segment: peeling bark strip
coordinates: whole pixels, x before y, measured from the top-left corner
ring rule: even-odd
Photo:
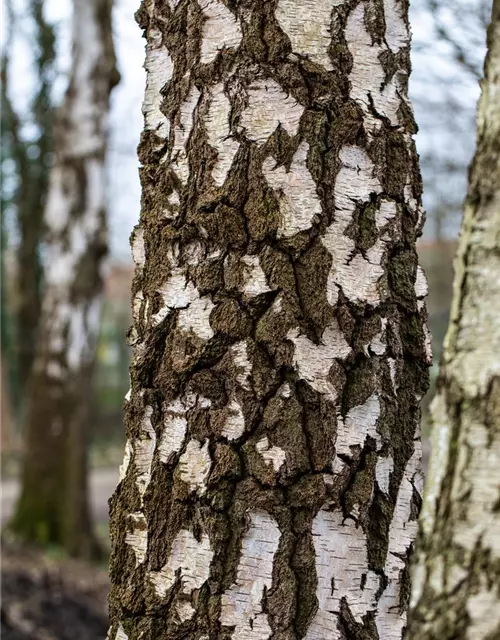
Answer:
[[[500,260],[498,251],[500,224],[500,0],[495,0],[488,36],[488,52],[477,117],[477,150],[469,176],[470,181],[457,257],[452,311],[442,360],[437,394],[433,406],[433,450],[419,532],[419,551],[415,565],[412,598],[412,621],[409,637],[416,640],[493,640],[500,637],[500,404],[500,323]]]
[[[73,55],[69,85],[55,124],[55,156],[51,174],[45,214],[47,228],[43,304],[27,420],[27,441],[22,493],[12,526],[18,533],[32,541],[62,545],[73,555],[92,556],[93,541],[86,499],[86,453],[90,412],[90,385],[99,325],[102,282],[102,263],[107,250],[105,211],[105,157],[110,92],[118,79],[112,41],[111,4],[109,0],[73,0]]]
[[[129,334],[135,350],[126,409],[128,443],[120,482],[111,502],[111,638],[200,640],[401,639],[409,588],[407,568],[420,502],[419,402],[427,387],[425,278],[417,268],[415,241],[422,229],[421,184],[412,134],[415,128],[407,96],[409,44],[406,2],[376,0],[243,0],[235,4],[218,0],[144,1],[137,16],[147,38],[145,128],[139,151],[143,192],[141,221],[131,237],[136,270],[133,288],[134,324]]]

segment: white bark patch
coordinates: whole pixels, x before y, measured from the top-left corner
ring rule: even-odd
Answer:
[[[276,166],[275,160],[271,157],[266,158],[262,167],[263,173],[268,183],[273,189],[278,197],[281,216],[280,224],[278,230],[278,236],[285,237],[291,237],[300,232],[310,228],[315,217],[322,215],[322,207],[316,191],[316,185],[306,165],[309,146],[306,142],[302,142],[294,156],[289,171],[281,166]]]
[[[376,219],[375,221],[377,229],[380,230],[384,227],[396,217],[397,213],[397,206],[395,202],[386,200],[382,200],[378,211],[376,214]]]
[[[378,395],[374,393],[368,398],[364,404],[353,407],[347,414],[343,421],[338,416],[337,427],[336,454],[340,454],[349,456],[352,455],[351,447],[358,446],[362,447],[369,436],[377,442],[377,450],[381,445],[381,438],[376,429],[380,415],[380,403]]]
[[[53,360],[53,361],[48,362],[46,370],[47,375],[55,379],[62,379],[64,373],[64,369],[58,361]]]
[[[122,624],[121,626],[121,622],[118,626],[117,631],[115,636],[115,640],[129,640],[127,635],[124,630]]]
[[[384,9],[386,28],[385,40],[393,53],[397,53],[400,49],[409,45],[410,36],[408,28],[403,17],[403,6],[401,2],[397,0],[384,0]]]
[[[136,477],[136,484],[142,500],[151,479],[151,468],[156,442],[156,435],[151,423],[151,418],[153,411],[152,407],[146,406],[144,415],[141,426],[141,432],[139,438],[135,440],[133,444],[134,454],[134,462],[137,474]]]
[[[210,323],[210,315],[215,305],[207,296],[200,297],[198,290],[192,283],[187,281],[185,272],[179,268],[174,268],[170,277],[157,292],[161,294],[164,306],[151,318],[153,325],[157,325],[167,317],[173,309],[180,309],[178,317],[178,326],[187,331],[192,331],[200,338],[205,340],[209,339],[214,335]]]
[[[394,465],[392,457],[383,457],[379,456],[377,460],[376,469],[376,480],[380,490],[384,493],[388,494],[389,485],[390,481],[390,477],[394,469]]]
[[[290,39],[293,52],[305,56],[329,70],[333,68],[328,52],[332,37],[330,27],[332,10],[334,6],[341,5],[344,0],[279,0],[275,14],[280,26]]]
[[[366,303],[376,306],[380,303],[380,295],[378,291],[378,282],[384,273],[384,269],[381,265],[381,261],[383,256],[383,243],[377,241],[377,244],[366,252],[367,258],[358,253],[344,269],[340,269],[339,278],[339,283],[345,295],[353,302]]]
[[[483,574],[480,579],[480,589],[478,593],[471,595],[467,598],[467,612],[470,618],[470,623],[467,629],[467,640],[484,640],[494,637],[500,625],[500,608],[498,605],[498,587],[488,585],[487,577]]]
[[[298,328],[288,331],[287,338],[293,342],[295,347],[294,360],[300,378],[306,380],[313,389],[328,396],[332,401],[336,401],[338,394],[337,390],[329,379],[329,372],[335,359],[343,360],[351,353],[351,347],[347,342],[336,321],[326,328],[323,334],[321,343],[317,345],[300,333]]]
[[[133,451],[133,447],[128,439],[125,446],[123,461],[119,468],[119,479],[118,484],[125,478],[130,462]]]
[[[84,307],[81,305],[72,308],[69,320],[67,351],[67,363],[69,368],[75,370],[79,369],[84,357],[85,352],[88,347],[88,338],[91,336],[87,335],[84,311]]]
[[[406,466],[399,490],[395,508],[389,530],[389,542],[386,563],[384,570],[388,583],[379,601],[376,622],[379,637],[385,640],[400,640],[406,623],[406,611],[400,612],[399,606],[401,581],[401,572],[405,569],[408,550],[415,539],[417,531],[417,520],[410,520],[413,491],[420,481],[421,471],[421,448],[418,442],[415,442],[415,451]]]
[[[215,306],[209,298],[205,296],[195,298],[190,304],[188,308],[180,311],[178,319],[178,326],[182,328],[186,331],[191,331],[201,339],[207,340],[213,337],[214,333],[210,325],[210,315]]]
[[[169,131],[169,123],[168,119],[161,110],[161,106],[163,98],[160,92],[172,77],[173,65],[171,58],[166,47],[162,45],[162,35],[160,31],[151,29],[148,35],[148,43],[146,47],[146,58],[144,66],[146,73],[146,87],[144,100],[142,109],[145,120],[145,129],[154,131],[163,138],[167,138]]]
[[[277,395],[283,398],[290,398],[291,396],[291,389],[289,383],[285,382],[279,389]]]
[[[217,0],[197,0],[205,18],[203,26],[203,40],[202,38],[200,61],[201,63],[208,64],[214,60],[221,49],[226,48],[235,48],[239,46],[242,36],[241,28],[237,20],[230,10],[221,2]]]
[[[371,194],[381,192],[381,184],[374,172],[374,165],[371,159],[363,148],[356,146],[346,145],[341,148],[339,155],[342,165],[336,179],[334,196],[336,208],[349,212],[354,212],[356,202],[365,202],[369,201]]]
[[[239,370],[236,379],[238,383],[243,389],[250,390],[251,386],[250,385],[252,369],[252,365],[248,358],[246,341],[242,341],[233,345],[230,350],[234,363]]]
[[[262,600],[265,589],[271,589],[274,557],[278,548],[280,533],[277,523],[272,516],[260,509],[250,514],[250,526],[243,539],[240,559],[235,584],[222,595],[220,621],[222,626],[234,626],[233,640],[267,640],[271,634],[271,629],[268,622],[267,614],[262,611]]]
[[[197,292],[195,286],[191,281],[187,281],[185,272],[179,268],[174,268],[169,278],[165,283],[158,291],[161,295],[165,306],[170,310],[174,309],[187,307],[197,296]]]
[[[203,446],[198,440],[193,439],[188,444],[186,450],[180,457],[178,467],[181,480],[189,486],[191,492],[196,492],[202,496],[206,491],[206,480],[210,472],[211,464],[211,460],[209,450],[209,442],[208,438]]]
[[[178,398],[164,407],[164,427],[158,447],[160,461],[164,463],[170,462],[173,456],[181,450],[187,430],[187,420],[186,415],[187,411],[195,406],[206,409],[211,406],[211,401],[207,398],[189,393],[185,398]]]
[[[428,327],[427,323],[423,323],[424,343],[424,348],[426,359],[426,364],[432,365],[433,360],[432,343],[432,335]]]
[[[388,358],[387,361],[388,363],[391,380],[394,391],[396,391],[398,387],[397,374],[398,374],[397,369],[396,360],[393,358]]]
[[[47,196],[47,202],[44,213],[44,220],[50,231],[56,234],[61,233],[65,228],[69,220],[70,207],[68,207],[68,201],[64,189],[64,178],[63,168],[59,166],[54,166],[51,172],[49,180],[50,186]]]
[[[415,284],[415,292],[417,299],[422,299],[426,297],[428,293],[428,286],[427,279],[423,270],[419,264],[417,268]]]
[[[235,440],[243,435],[245,428],[245,421],[241,406],[237,400],[232,400],[228,407],[228,412],[222,431],[222,436],[226,437],[229,440]]]
[[[241,260],[246,268],[246,273],[245,282],[243,288],[243,293],[248,296],[256,296],[271,291],[267,283],[265,274],[260,264],[260,261],[258,255],[244,255]]]
[[[125,543],[132,547],[135,555],[136,562],[135,566],[137,567],[144,562],[146,556],[148,539],[147,523],[143,513],[141,512],[130,513],[128,517],[132,522],[132,531],[126,532]]]
[[[160,442],[158,447],[160,460],[164,463],[168,463],[172,458],[174,454],[179,452],[183,444],[187,428],[187,421],[185,417],[181,415],[175,415],[169,414],[165,416],[165,427],[161,437]]]
[[[144,294],[142,290],[141,290],[136,293],[133,299],[132,304],[132,315],[134,323],[138,324],[140,317],[141,310],[144,300]]]
[[[141,226],[140,228],[136,228],[133,234],[133,238],[131,243],[132,257],[134,262],[139,269],[143,268],[145,264],[146,257],[145,253],[144,230]]]
[[[269,464],[273,464],[272,465],[276,474],[279,471],[286,460],[286,455],[284,450],[276,446],[271,446],[267,437],[265,437],[256,443],[256,448],[268,465]]]
[[[186,183],[189,177],[189,166],[186,147],[192,129],[194,118],[194,112],[199,101],[200,93],[198,89],[193,84],[187,98],[180,108],[179,120],[178,124],[174,129],[174,145],[172,151],[172,156],[171,165],[177,175],[182,183]]]
[[[96,297],[86,306],[82,304],[76,305],[69,302],[70,291],[76,276],[77,265],[100,230],[100,214],[105,202],[104,180],[105,174],[103,160],[83,157],[84,169],[87,179],[85,198],[86,206],[80,217],[70,226],[68,242],[63,242],[60,236],[61,212],[47,222],[55,223],[57,227],[49,228],[50,233],[56,236],[47,245],[46,293],[43,304],[43,314],[50,314],[51,325],[48,339],[52,353],[62,353],[66,348],[66,365],[75,370],[79,368],[85,358],[92,355],[99,327],[100,298]],[[68,174],[58,167],[52,172],[48,198],[51,198],[50,190],[57,192],[56,198],[65,197],[64,205],[69,212],[78,202],[78,186],[72,172]],[[70,139],[71,147],[75,153],[87,153],[86,149],[80,148],[80,136],[85,134],[86,125],[81,131],[75,126],[74,136]],[[67,330],[67,346],[64,335]],[[60,201],[57,206],[63,207]]]
[[[226,179],[233,162],[234,157],[240,145],[232,138],[229,121],[231,109],[231,104],[224,92],[224,85],[220,83],[212,87],[210,105],[205,122],[206,131],[209,145],[215,149],[217,153],[217,161],[212,170],[212,177],[217,186],[221,187],[224,183]]]
[[[306,640],[340,640],[344,635],[338,626],[341,602],[344,597],[356,622],[362,622],[362,616],[375,609],[376,603],[375,597],[379,586],[379,577],[368,569],[368,561],[366,537],[361,527],[357,527],[353,521],[348,518],[344,523],[342,514],[338,511],[332,512],[321,510],[313,521],[312,532],[316,556],[316,567],[318,579],[317,594],[319,607],[306,635]],[[365,581],[363,589],[361,581]],[[379,636],[385,640],[386,636]]]
[[[477,397],[487,393],[488,386],[493,378],[500,375],[500,360],[498,356],[500,345],[500,282],[498,276],[500,272],[500,257],[494,254],[491,247],[496,242],[497,232],[496,223],[500,205],[497,197],[491,204],[481,228],[475,234],[474,246],[481,242],[486,246],[485,251],[489,252],[488,259],[482,258],[478,266],[470,270],[470,278],[474,286],[469,295],[463,310],[464,317],[460,322],[456,311],[457,329],[454,347],[456,351],[453,360],[453,374],[464,389],[464,393],[472,397]],[[456,333],[448,332],[445,347],[452,337]],[[465,215],[472,215],[465,210]],[[454,311],[452,307],[452,321]]]
[[[89,143],[92,149],[86,149],[87,139],[94,136],[94,120],[91,118],[92,132],[86,131],[89,119],[87,105],[82,104],[78,106],[84,110],[82,130],[73,122],[75,130],[68,133],[68,144],[73,153],[82,155],[87,181],[85,197],[86,207],[79,217],[68,227],[69,241],[63,241],[59,233],[62,221],[62,212],[51,219],[49,215],[47,222],[57,224],[49,229],[53,237],[47,248],[46,270],[45,277],[47,285],[46,299],[57,289],[64,289],[57,292],[58,297],[67,296],[75,277],[75,270],[81,257],[85,254],[90,243],[99,231],[101,223],[101,212],[105,202],[105,173],[103,159],[94,157],[84,157],[88,153],[94,153],[100,149],[102,140],[97,147],[93,142]],[[52,199],[51,190],[56,192],[57,206],[61,208],[63,204],[58,198],[64,198],[64,205],[70,212],[79,202],[78,185],[73,172],[56,167],[51,173],[48,198]],[[89,107],[92,113],[94,107]],[[88,85],[88,78],[84,80]]]
[[[375,306],[380,303],[380,295],[378,291],[378,283],[385,271],[381,264],[385,248],[385,240],[379,239],[366,253],[366,257],[360,254],[351,257],[355,249],[355,242],[344,234],[352,220],[357,202],[368,202],[372,193],[379,194],[382,189],[379,181],[374,174],[374,165],[364,150],[358,147],[346,145],[342,148],[339,155],[342,165],[336,179],[334,195],[335,201],[335,222],[327,228],[321,242],[334,258],[329,275],[327,287],[327,298],[332,307],[336,304],[338,296],[338,287],[341,287],[344,293],[351,301],[365,303]],[[386,204],[382,203],[379,218],[383,219],[391,215],[392,211]]]
[[[380,332],[373,338],[369,346],[372,352],[377,355],[383,355],[386,350],[386,344],[384,340],[386,330],[387,322],[387,318],[381,318],[381,322],[382,328]]]
[[[344,461],[337,457],[335,457],[333,461],[331,466],[332,472],[335,475],[342,473],[345,469],[347,465]]]
[[[369,101],[371,97],[378,113],[388,118],[391,124],[396,127],[399,123],[397,112],[400,105],[399,87],[396,74],[389,82],[385,83],[385,73],[380,63],[379,56],[386,48],[372,42],[372,38],[366,27],[365,20],[365,3],[360,3],[350,13],[347,22],[345,34],[349,50],[353,58],[353,65],[349,77],[351,86],[350,97],[359,103],[365,114],[365,127],[370,131],[381,127],[381,120],[371,114]],[[393,24],[389,15],[389,24]]]
[[[500,559],[500,513],[495,506],[498,502],[499,492],[498,470],[500,463],[500,437],[488,426],[471,420],[464,435],[458,445],[463,454],[459,459],[455,476],[457,480],[452,490],[452,499],[459,501],[465,493],[469,493],[467,510],[464,516],[460,517],[454,531],[454,541],[470,552],[474,551],[480,540],[482,548],[489,549],[493,558]]]
[[[184,622],[191,619],[195,613],[195,609],[192,606],[188,601],[181,601],[177,603],[175,608],[178,616],[181,622]]]
[[[174,540],[168,561],[159,572],[149,572],[149,579],[155,589],[156,594],[161,598],[165,598],[168,590],[175,584],[177,571],[181,584],[180,593],[189,597],[193,590],[200,588],[208,578],[213,554],[208,536],[203,533],[199,542],[190,531],[184,529],[179,532]]]
[[[248,106],[243,112],[240,119],[240,125],[245,131],[245,136],[250,140],[262,144],[266,142],[280,124],[291,137],[297,135],[300,119],[305,109],[294,99],[285,93],[278,83],[267,78],[251,84],[248,88]]]

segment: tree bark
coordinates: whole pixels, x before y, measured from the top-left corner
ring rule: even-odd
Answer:
[[[498,320],[500,309],[500,121],[500,0],[495,0],[488,35],[488,52],[478,111],[477,150],[469,175],[469,188],[455,268],[454,294],[449,327],[445,342],[436,397],[433,403],[433,450],[419,530],[419,551],[415,568],[412,598],[412,620],[408,637],[417,640],[467,640],[492,640],[500,637],[500,492],[500,379],[499,375],[500,327]]]
[[[139,149],[143,193],[141,220],[131,237],[136,269],[133,285],[134,322],[129,339],[135,347],[126,415],[128,440],[119,484],[111,501],[111,639],[353,639],[401,639],[409,587],[407,568],[420,502],[419,402],[427,387],[429,341],[425,326],[425,278],[417,266],[415,243],[423,222],[418,162],[412,137],[415,127],[407,95],[409,39],[406,3],[388,1],[272,0],[157,2],[145,0],[136,16],[147,37],[145,127]]]
[[[107,249],[105,210],[105,156],[110,90],[118,81],[112,39],[110,0],[75,0],[73,16],[73,59],[70,82],[55,125],[55,161],[51,171],[45,218],[48,231],[43,304],[28,414],[27,436],[21,495],[12,524],[14,530],[28,540],[62,545],[71,555],[92,556],[95,550],[87,504],[86,471],[89,396],[99,322],[103,259]]]

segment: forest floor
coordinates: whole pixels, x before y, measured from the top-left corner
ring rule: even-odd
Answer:
[[[7,542],[5,535],[1,547],[1,640],[104,640],[108,629],[107,598],[109,583],[106,564],[96,565],[70,559],[55,550],[41,551]],[[114,469],[93,469],[90,478],[90,501],[97,534],[103,546],[107,548],[108,516],[108,499],[114,490],[118,477],[117,465]],[[1,484],[2,494],[1,514],[3,526],[12,513],[19,490],[17,478],[4,478]]]
[[[1,546],[1,640],[104,640],[108,629],[107,600],[109,583],[106,565],[94,565],[69,559],[54,551],[42,551],[17,545],[4,539]],[[107,544],[108,514],[107,500],[116,486],[117,468],[111,470],[101,469],[92,471],[90,479],[90,501],[98,535],[103,543]],[[2,481],[2,521],[4,525],[12,512],[19,488],[16,478],[9,478]],[[424,441],[424,469],[428,465],[429,447],[428,441]]]
[[[104,640],[108,629],[107,598],[109,583],[106,567],[79,562],[71,559],[3,542],[1,550],[2,573],[1,632],[2,640]]]

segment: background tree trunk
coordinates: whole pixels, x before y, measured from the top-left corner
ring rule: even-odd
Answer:
[[[5,367],[3,357],[0,361],[0,416],[1,422],[0,445],[0,453],[11,452],[17,450],[16,433],[13,424],[12,406],[5,372]]]
[[[2,212],[6,211],[7,205],[13,205],[16,210],[16,216],[19,232],[19,246],[17,252],[17,300],[15,311],[16,320],[13,352],[6,363],[9,369],[15,372],[10,378],[16,412],[27,405],[19,400],[25,397],[35,355],[37,329],[40,316],[42,279],[41,246],[43,231],[43,213],[46,201],[52,152],[54,108],[50,97],[55,75],[54,65],[55,57],[55,36],[53,28],[45,19],[43,0],[30,0],[29,7],[35,33],[34,62],[37,73],[37,84],[26,119],[38,133],[30,139],[23,138],[22,123],[9,96],[9,58],[11,47],[8,41],[2,56],[2,157],[11,158],[16,168],[17,187],[10,202],[2,195]],[[6,9],[9,26],[9,40],[15,31],[16,14],[7,0]]]
[[[135,349],[126,414],[128,441],[119,484],[111,502],[111,639],[299,639],[401,639],[409,588],[407,568],[420,502],[419,402],[426,389],[430,345],[425,325],[425,278],[417,266],[415,242],[423,224],[418,163],[411,135],[415,129],[407,94],[409,39],[406,3],[389,1],[247,0],[229,5],[213,0],[162,3],[145,0],[137,17],[147,36],[145,126],[139,152],[143,192],[141,221],[132,234],[132,250],[137,267],[133,287],[134,324],[129,335]]]
[[[491,640],[500,637],[500,380],[499,362],[500,344],[500,59],[500,0],[495,0],[488,36],[488,52],[478,111],[477,152],[470,171],[469,188],[456,264],[454,297],[433,410],[433,450],[420,526],[418,561],[415,568],[412,601],[413,612],[409,639]]]
[[[28,540],[63,545],[72,555],[91,556],[95,550],[87,505],[86,468],[89,399],[93,364],[99,324],[102,262],[107,249],[105,210],[105,155],[110,91],[117,81],[112,35],[110,0],[75,0],[73,18],[73,62],[68,89],[55,126],[55,160],[51,172],[45,219],[48,229],[44,295],[28,415],[26,450],[21,495],[12,524],[14,530]]]
[[[43,232],[43,215],[47,197],[50,167],[50,159],[53,149],[53,122],[55,110],[51,100],[51,92],[54,79],[55,39],[53,28],[44,18],[42,0],[32,0],[30,8],[36,28],[37,48],[35,63],[40,84],[32,107],[34,119],[39,130],[39,134],[35,143],[38,150],[37,162],[30,161],[27,155],[27,168],[29,175],[21,176],[21,186],[18,210],[19,227],[21,235],[18,258],[18,271],[20,295],[17,321],[19,362],[19,391],[25,395],[36,352],[37,329],[41,310],[42,282],[41,247]]]

